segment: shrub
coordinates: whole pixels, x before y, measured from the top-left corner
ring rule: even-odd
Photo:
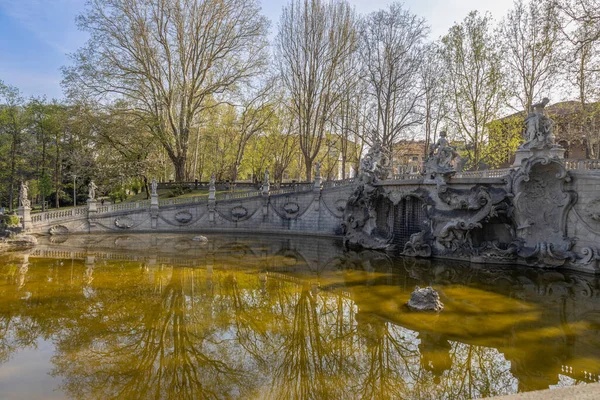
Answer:
[[[18,216],[13,214],[14,215],[6,215],[0,216],[0,224],[3,225],[10,227],[14,227],[19,226],[20,222],[20,220]]]
[[[177,186],[173,186],[169,193],[168,197],[177,197],[190,192],[192,191],[192,189],[186,186],[182,185],[175,185]]]

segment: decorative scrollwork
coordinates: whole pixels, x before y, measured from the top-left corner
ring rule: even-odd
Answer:
[[[69,233],[69,229],[63,225],[55,225],[50,228],[48,232],[51,235],[64,235]]]
[[[188,224],[186,223],[192,222],[191,221],[193,217],[191,213],[187,211],[179,211],[181,212],[176,213],[174,217],[174,219],[178,222],[182,224]]]
[[[290,215],[294,215],[298,213],[300,209],[299,205],[297,203],[293,202],[288,202],[282,206],[282,208],[286,213]]]
[[[129,217],[125,216],[120,216],[115,219],[114,224],[117,227],[121,229],[127,229],[131,228],[134,224],[134,220]]]

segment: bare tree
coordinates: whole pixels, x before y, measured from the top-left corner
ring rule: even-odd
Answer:
[[[242,163],[247,145],[249,140],[256,135],[264,132],[269,124],[274,123],[276,115],[275,109],[272,103],[273,87],[274,83],[272,79],[264,82],[262,87],[242,98],[240,108],[239,115],[236,121],[235,128],[236,133],[234,139],[236,147],[235,154],[235,160],[232,166],[231,179],[234,183],[237,179],[240,167]]]
[[[534,100],[548,95],[557,80],[559,61],[558,51],[560,44],[560,30],[557,22],[555,5],[551,1],[542,2],[531,0],[527,3],[522,0],[516,0],[513,7],[500,24],[500,33],[503,49],[503,60],[508,70],[508,75],[512,77],[514,86],[518,88],[514,94],[518,103],[518,109],[527,112]]]
[[[428,32],[424,19],[419,18],[403,8],[399,3],[394,3],[386,10],[382,10],[369,14],[361,25],[361,40],[360,53],[363,57],[363,63],[365,70],[364,78],[368,84],[369,92],[376,111],[376,117],[372,127],[374,136],[387,148],[391,150],[393,143],[398,140],[406,129],[422,123],[423,115],[420,109],[420,103],[425,93],[418,80],[419,65],[422,61],[424,41]]]
[[[507,98],[505,79],[501,66],[501,55],[493,39],[491,31],[491,17],[487,14],[483,16],[474,11],[469,14],[462,22],[451,27],[449,32],[442,40],[444,57],[450,92],[452,94],[451,109],[448,115],[458,134],[465,143],[470,166],[478,169],[482,160],[486,141],[488,124],[499,117],[499,113]]]
[[[86,46],[73,55],[74,67],[64,68],[65,84],[72,94],[84,92],[108,100],[124,98],[130,106],[129,111],[144,121],[166,151],[174,166],[176,179],[181,181],[186,179],[186,164],[191,127],[207,108],[219,104],[215,99],[256,75],[265,63],[267,20],[259,14],[260,8],[257,0],[90,0],[85,14],[79,17],[79,26],[91,36]]]
[[[440,48],[437,43],[432,43],[426,47],[420,70],[420,78],[424,93],[424,122],[425,136],[424,157],[426,157],[431,143],[434,143],[437,139],[437,134],[443,123],[448,111],[447,77],[445,75],[445,69]]]
[[[556,3],[560,11],[561,32],[569,45],[562,61],[562,65],[568,82],[575,91],[579,103],[577,108],[578,116],[577,131],[582,133],[585,138],[587,157],[592,158],[600,158],[600,133],[597,126],[597,122],[600,118],[600,107],[593,103],[600,98],[600,28],[598,24],[600,20],[600,0],[558,0]]]
[[[320,0],[293,0],[283,10],[276,42],[278,59],[283,85],[291,99],[290,105],[292,114],[297,123],[300,148],[304,158],[307,180],[312,180],[312,165],[320,150],[325,134],[340,103],[344,93],[340,88],[343,82],[341,71],[344,61],[354,50],[356,41],[355,18],[353,11],[344,0],[334,0],[327,2]]]

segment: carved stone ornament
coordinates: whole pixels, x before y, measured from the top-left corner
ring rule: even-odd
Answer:
[[[55,225],[50,228],[48,232],[51,235],[64,235],[69,233],[69,232],[68,228],[62,225]]]
[[[526,161],[513,177],[514,205],[513,217],[516,229],[517,238],[523,242],[523,247],[518,254],[529,264],[533,263],[545,267],[555,267],[563,265],[567,259],[576,259],[575,255],[570,251],[574,244],[574,238],[567,238],[567,215],[577,200],[577,194],[564,187],[572,179],[561,160],[549,157],[534,150],[534,156]]]
[[[376,218],[375,203],[382,193],[375,185],[378,181],[389,177],[391,170],[389,155],[377,141],[361,161],[358,176],[355,183],[355,189],[346,204],[342,226],[345,235],[344,240],[345,245],[358,246],[373,249],[385,249],[390,247],[390,238],[377,237],[374,233],[376,226]]]
[[[191,213],[187,211],[181,211],[177,213],[176,213],[174,217],[174,218],[178,223],[185,224],[190,223],[193,217]]]
[[[431,247],[429,243],[430,240],[426,231],[422,231],[411,235],[411,236],[409,241],[405,244],[404,248],[403,255],[415,257],[431,257],[432,253]]]
[[[294,215],[298,213],[300,208],[298,204],[294,202],[288,202],[282,206],[282,208],[286,213],[290,215]]]
[[[127,229],[131,228],[134,224],[134,220],[129,217],[125,216],[121,216],[116,218],[114,222],[115,226],[121,229]]]
[[[346,207],[347,200],[341,199],[339,201],[338,199],[335,203],[334,202],[336,211],[344,213],[343,212],[345,211]]]
[[[585,209],[585,214],[592,220],[598,222],[600,222],[600,199],[596,199],[588,204]]]
[[[238,206],[231,209],[231,215],[234,220],[238,220],[243,218],[248,215],[248,210],[244,207],[242,206]]]

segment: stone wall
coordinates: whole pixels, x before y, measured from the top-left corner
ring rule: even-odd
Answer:
[[[571,171],[572,180],[569,186],[570,189],[577,194],[577,200],[569,212],[567,219],[567,233],[568,237],[573,237],[576,241],[574,247],[575,250],[582,253],[587,249],[596,249],[600,248],[600,171]],[[588,254],[593,258],[597,260],[599,255],[597,251],[593,254]]]
[[[154,208],[147,203],[140,207],[133,205],[115,210],[105,207],[92,207],[84,213],[68,213],[59,218],[34,221],[31,231],[35,233],[87,233],[122,232],[248,232],[304,234],[319,235],[341,235],[340,229],[344,208],[353,186],[346,185],[320,190],[307,190],[288,193],[218,200],[213,203],[205,201],[157,206]]]

